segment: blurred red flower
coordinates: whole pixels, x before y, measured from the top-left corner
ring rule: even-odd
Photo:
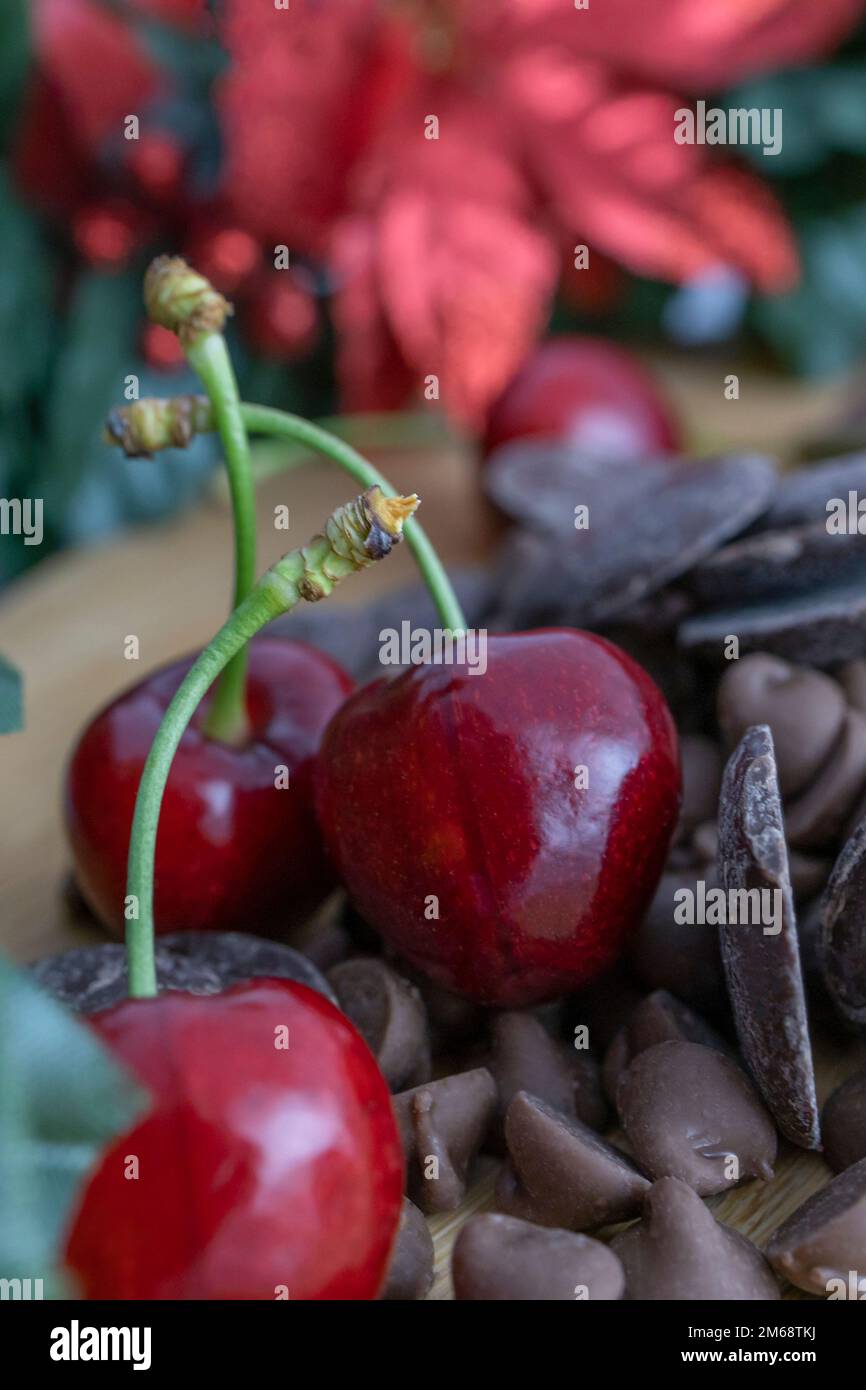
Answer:
[[[796,278],[797,256],[786,222],[771,193],[754,174],[715,157],[706,147],[674,144],[674,115],[684,93],[708,94],[749,73],[808,58],[836,44],[863,10],[863,0],[639,0],[592,0],[584,11],[567,0],[294,0],[286,11],[269,0],[228,0],[223,34],[233,60],[218,93],[228,153],[227,186],[238,219],[263,239],[326,256],[333,267],[340,370],[347,403],[354,408],[392,404],[411,378],[439,377],[443,401],[456,416],[472,423],[514,370],[543,325],[558,276],[563,238],[590,244],[636,273],[680,281],[721,263],[740,268],[761,290],[784,290]]]

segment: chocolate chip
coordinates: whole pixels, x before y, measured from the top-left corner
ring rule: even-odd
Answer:
[[[661,1042],[677,1040],[695,1042],[728,1054],[730,1050],[723,1038],[702,1018],[666,991],[658,990],[647,996],[634,1010],[627,1023],[612,1042],[605,1056],[602,1072],[606,1095],[615,1103],[619,1076],[639,1053]]]
[[[370,1047],[391,1090],[395,1092],[404,1091],[428,1081],[432,1073],[428,1026],[424,1005],[416,988],[377,958],[355,958],[338,965],[330,972],[328,978],[341,1008],[353,1022]]]
[[[693,1042],[667,1041],[640,1052],[620,1078],[617,1090],[617,1103],[626,1135],[638,1165],[652,1177],[679,1176],[703,1196],[720,1192],[749,1177],[771,1178],[778,1143],[772,1121],[745,1074],[730,1058],[713,1049]]]
[[[679,839],[687,837],[702,823],[713,820],[716,816],[723,765],[722,752],[714,741],[702,735],[687,735],[680,738],[680,750],[682,774],[682,800],[677,834]]]
[[[770,527],[798,525],[827,520],[827,502],[834,498],[847,498],[848,492],[866,489],[866,453],[851,453],[781,475],[772,503],[763,519],[763,524]]]
[[[288,946],[244,933],[212,932],[185,932],[158,937],[155,952],[158,988],[180,990],[199,995],[216,994],[253,977],[286,978],[309,986],[336,1003],[336,998],[324,977],[306,957]],[[88,1014],[114,1006],[128,996],[126,948],[118,942],[72,949],[36,962],[30,968],[37,983],[72,1010]]]
[[[379,1298],[385,1301],[409,1301],[423,1299],[432,1287],[434,1272],[434,1244],[427,1222],[421,1212],[412,1202],[404,1198],[399,1224],[384,1286]]]
[[[546,1229],[503,1214],[485,1213],[472,1218],[460,1231],[452,1255],[452,1274],[457,1301],[533,1301],[618,1300],[624,1292],[624,1276],[620,1261],[607,1245],[588,1236],[561,1229]]]
[[[542,614],[553,584],[557,607],[563,608],[563,578],[570,592],[569,613],[583,624],[609,621],[633,608],[634,604],[686,572],[725,541],[741,531],[766,508],[777,480],[772,464],[761,456],[735,455],[689,462],[670,457],[612,462],[599,469],[598,459],[562,445],[522,442],[500,450],[487,467],[485,485],[496,504],[523,524],[568,540],[568,548],[551,567],[546,551],[529,537],[510,551],[502,568],[507,605],[518,588],[524,603],[523,622],[535,619],[533,596]],[[588,507],[588,527],[575,529],[577,506]]]
[[[767,1255],[774,1269],[797,1287],[807,1292],[838,1297],[866,1295],[866,1158],[844,1171],[799,1207],[774,1234],[767,1248]]]
[[[745,604],[813,590],[823,585],[862,580],[866,574],[866,534],[828,532],[825,520],[810,525],[762,532],[737,541],[719,550],[696,568],[689,577],[690,587],[704,604],[711,607]]]
[[[593,1128],[602,1128],[608,1115],[601,1091],[599,1069],[593,1058],[555,1041],[531,1013],[513,1011],[496,1015],[491,1022],[492,1049],[486,1065],[496,1081],[498,1092],[498,1122],[503,1135],[505,1114],[514,1096],[520,1091],[525,1091],[565,1114],[578,1117]]]
[[[828,993],[841,1017],[848,1025],[861,1029],[866,1028],[866,821],[862,821],[843,848],[833,868],[822,902],[822,915],[820,957],[824,980]]]
[[[720,803],[719,871],[731,908],[737,893],[737,912],[730,910],[720,932],[723,962],[740,1045],[747,1064],[783,1135],[804,1148],[820,1147],[820,1130],[812,1055],[772,736],[766,724],[747,730],[726,766]]]
[[[826,668],[859,656],[866,646],[866,587],[859,583],[849,583],[742,607],[721,609],[691,617],[680,626],[678,636],[681,648],[718,664],[724,659],[727,639],[734,634],[738,640],[740,653],[762,651],[790,660]]]
[[[634,970],[647,989],[666,989],[698,1010],[716,1016],[726,1001],[717,928],[708,924],[679,922],[675,919],[676,893],[683,889],[695,891],[697,874],[688,870],[664,873],[645,919],[634,937],[629,959]],[[708,889],[716,885],[715,868],[700,872]]]
[[[645,1198],[643,1219],[613,1239],[611,1247],[624,1264],[628,1300],[700,1301],[709,1300],[743,1301],[779,1299],[779,1288],[766,1260],[750,1241],[716,1221],[709,1210],[688,1184],[672,1176],[655,1182]]]
[[[484,1141],[495,1112],[497,1093],[493,1078],[484,1067],[436,1080],[394,1096],[394,1108],[402,1138],[407,1167],[408,1192],[413,1201],[427,1214],[454,1210],[465,1194],[469,1166]]]
[[[855,710],[848,710],[841,734],[825,766],[814,780],[786,810],[785,825],[789,843],[797,848],[820,849],[829,847],[839,838],[853,809],[858,802],[866,784],[866,716]]]
[[[826,1160],[835,1171],[841,1172],[866,1157],[866,1070],[862,1070],[849,1078],[833,1092],[825,1104],[822,1115],[822,1130]]]
[[[394,955],[392,963],[401,976],[409,980],[419,991],[426,1010],[431,1036],[431,1045],[434,1055],[444,1054],[451,1055],[461,1051],[479,1040],[483,1036],[488,1012],[473,1002],[451,992],[430,980],[401,958]]]
[[[511,1102],[506,1117],[506,1141],[511,1163],[504,1168],[496,1189],[497,1205],[506,1213],[545,1225],[581,1230],[625,1219],[634,1214],[649,1183],[625,1155],[586,1126],[559,1113],[540,1100],[521,1092]]]
[[[836,677],[844,692],[850,706],[866,714],[866,659],[861,658],[848,663],[836,672]]]
[[[764,653],[756,653],[731,663],[719,684],[717,699],[719,723],[731,749],[749,728],[759,724],[769,724],[773,736],[780,788],[784,797],[794,795],[806,787],[824,766],[842,732],[846,714],[845,698],[837,682],[827,675],[804,666],[794,665]]]

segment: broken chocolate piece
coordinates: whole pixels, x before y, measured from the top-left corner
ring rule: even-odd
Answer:
[[[752,1176],[770,1180],[777,1150],[777,1137],[772,1120],[744,1072],[730,1058],[713,1049],[693,1042],[667,1041],[640,1052],[620,1078],[616,1100],[623,1126],[638,1165],[654,1179],[670,1175],[684,1180],[702,1196],[720,1192]]]
[[[711,1212],[688,1184],[674,1177],[665,1177],[655,1182],[645,1198],[643,1219],[615,1237],[610,1246],[622,1261],[626,1274],[626,1299],[680,1301],[726,1300],[730,1301],[775,1300],[780,1297],[778,1285],[765,1258],[750,1241],[716,1221]]]
[[[826,1160],[835,1171],[841,1172],[866,1157],[866,1069],[852,1076],[836,1089],[826,1102],[822,1115],[822,1132]]]
[[[854,452],[827,460],[783,474],[779,479],[775,495],[761,524],[772,527],[807,524],[811,522],[827,522],[827,502],[835,498],[847,499],[849,491],[866,490],[866,452]]]
[[[404,1091],[429,1080],[432,1070],[426,1012],[418,990],[379,959],[358,957],[335,966],[328,977],[340,1006],[355,1025],[371,1049],[392,1092]]]
[[[861,584],[866,573],[866,536],[856,532],[827,532],[826,517],[821,521],[802,526],[759,532],[722,548],[702,562],[689,576],[689,585],[705,606],[714,607],[749,603],[812,590],[822,585],[858,580]]]
[[[499,1096],[497,1113],[500,1130],[504,1132],[504,1118],[511,1101],[517,1092],[525,1091],[565,1114],[577,1117],[593,1128],[602,1128],[608,1115],[601,1091],[598,1065],[586,1053],[570,1049],[554,1039],[531,1013],[514,1011],[494,1016],[491,1026],[492,1049],[487,1065],[496,1082]]]
[[[730,1049],[720,1034],[703,1019],[665,990],[658,990],[648,995],[634,1010],[628,1021],[613,1041],[604,1059],[602,1074],[606,1094],[615,1105],[619,1076],[639,1053],[661,1042],[676,1040],[696,1042],[730,1055]]]
[[[720,803],[719,873],[730,905],[720,932],[723,962],[740,1045],[749,1069],[782,1133],[794,1143],[806,1148],[820,1148],[820,1128],[798,940],[772,737],[768,725],[748,729],[726,767]]]
[[[535,1301],[616,1300],[622,1298],[625,1282],[621,1262],[608,1246],[588,1236],[561,1229],[544,1228],[503,1214],[485,1213],[472,1218],[460,1231],[451,1257],[455,1296],[458,1301]]]
[[[622,1152],[576,1120],[567,1117],[522,1091],[513,1098],[506,1115],[505,1132],[511,1166],[506,1166],[497,1187],[497,1205],[508,1213],[543,1225],[582,1230],[629,1218],[638,1208],[649,1183]]]
[[[394,1107],[403,1144],[407,1167],[408,1194],[424,1213],[430,1214],[454,1210],[465,1194],[469,1166],[484,1141],[495,1112],[497,1093],[494,1079],[484,1067],[427,1083],[394,1096]]]
[[[767,1256],[776,1271],[802,1290],[832,1298],[861,1297],[866,1293],[866,1158],[845,1170],[798,1208],[773,1235],[767,1248]]]
[[[679,627],[678,638],[681,648],[717,664],[725,660],[727,639],[732,635],[737,637],[740,655],[750,652],[767,652],[793,662],[799,661],[813,666],[828,667],[851,660],[861,655],[866,645],[866,588],[858,582],[837,585],[743,607],[721,609],[687,618]]]
[[[847,1024],[860,1029],[866,1028],[866,820],[863,820],[844,846],[835,864],[822,900],[820,960],[825,986],[836,1009]]]
[[[205,995],[223,992],[233,985],[255,977],[285,978],[302,983],[322,994],[336,1004],[336,999],[324,976],[303,954],[285,945],[245,933],[213,932],[185,932],[162,936],[156,939],[155,956],[158,987]],[[128,998],[126,949],[123,944],[112,942],[65,951],[34,963],[30,968],[36,983],[73,1011],[88,1014],[106,1009]]]
[[[423,1214],[412,1202],[404,1198],[399,1224],[384,1286],[379,1298],[385,1301],[410,1301],[423,1299],[432,1287],[434,1272],[434,1248],[432,1236]]]

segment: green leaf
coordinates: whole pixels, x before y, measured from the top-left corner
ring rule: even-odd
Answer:
[[[23,398],[41,388],[46,371],[56,327],[54,304],[54,269],[37,221],[18,201],[12,189],[7,170],[0,164],[0,243],[3,249],[4,272],[0,278],[0,358],[3,362],[0,377],[0,413],[4,416],[21,409]]]
[[[58,1264],[58,1252],[78,1190],[109,1140],[129,1128],[147,1106],[138,1085],[119,1069],[89,1027],[39,990],[25,974],[0,956],[0,1279],[42,1279],[45,1297],[61,1297],[69,1292]]]
[[[28,0],[4,0],[0,13],[0,142],[5,142],[16,119],[30,59],[30,33]]]
[[[0,734],[19,732],[24,726],[24,717],[21,676],[18,670],[0,655]]]

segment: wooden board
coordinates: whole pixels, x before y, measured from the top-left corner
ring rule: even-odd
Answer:
[[[60,794],[64,761],[78,731],[96,708],[154,666],[201,645],[222,622],[230,593],[228,517],[224,506],[214,500],[172,524],[135,533],[104,547],[52,559],[3,595],[0,604],[0,651],[22,669],[25,682],[27,725],[25,732],[0,739],[2,802],[0,946],[23,962],[99,938],[94,929],[73,920],[61,894],[69,860],[61,829]],[[457,452],[425,451],[382,461],[397,487],[423,495],[423,520],[448,564],[462,563],[482,555],[496,539],[497,526],[479,495],[474,470]],[[335,504],[353,495],[353,484],[328,467],[312,465],[268,482],[260,491],[261,565],[270,564],[285,547],[285,533],[273,531],[273,507],[284,502],[291,507],[290,544],[300,544],[317,529]],[[820,1158],[786,1149],[770,1189],[753,1182],[715,1202],[718,1216],[762,1244],[778,1223],[831,1176]],[[456,1233],[470,1214],[492,1203],[493,1173],[489,1164],[459,1212],[432,1220],[436,1249],[436,1279],[431,1299],[451,1298],[449,1258]],[[412,558],[405,547],[387,561],[346,584],[330,602],[356,602],[413,578]],[[821,1049],[819,1069],[821,1098],[866,1058],[866,1048],[852,1046],[843,1052]],[[809,407],[816,418],[816,402],[799,391],[791,400],[788,438],[794,438]],[[140,640],[140,661],[124,660],[124,639],[134,633]],[[702,419],[703,437],[721,432],[723,416]]]

